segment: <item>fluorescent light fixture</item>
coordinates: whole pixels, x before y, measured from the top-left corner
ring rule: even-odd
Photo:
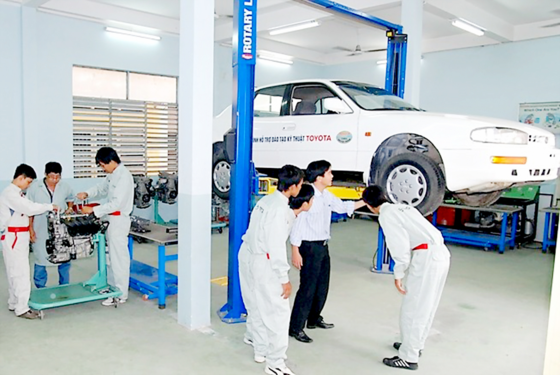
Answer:
[[[460,19],[455,19],[452,21],[452,25],[459,28],[478,36],[483,36],[485,32],[484,29],[474,24],[464,20]]]
[[[320,23],[316,20],[309,20],[311,21],[306,21],[287,25],[275,28],[269,30],[269,34],[272,35],[277,35],[285,33],[287,33],[295,31],[314,27],[319,26]]]
[[[378,66],[379,65],[385,65],[387,64],[387,60],[386,59],[384,60],[379,60],[376,62]]]
[[[292,65],[293,61],[291,56],[276,53],[265,51],[259,51],[257,54],[258,58],[264,60],[280,63],[285,64]]]
[[[132,31],[126,30],[110,27],[105,27],[105,31],[118,34],[147,39],[151,40],[158,41],[162,38],[161,37],[154,35],[146,34]]]

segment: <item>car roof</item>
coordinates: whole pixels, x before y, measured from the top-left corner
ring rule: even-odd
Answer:
[[[361,82],[357,82],[352,80],[336,79],[331,80],[329,79],[324,79],[319,78],[315,79],[305,79],[288,81],[271,84],[260,86],[255,89],[259,90],[265,88],[273,87],[278,86],[290,84],[311,83],[316,83],[333,84],[342,82],[346,83],[371,86],[378,87],[377,85]]]

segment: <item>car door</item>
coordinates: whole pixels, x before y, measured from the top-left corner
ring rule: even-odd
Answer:
[[[255,95],[254,104],[253,145],[253,160],[257,168],[279,168],[285,164],[292,163],[290,156],[290,145],[287,138],[292,135],[295,128],[295,124],[291,118],[282,115],[286,112],[288,87],[291,85],[279,85],[258,90]]]
[[[288,101],[289,105],[288,112],[284,118],[285,123],[291,127],[285,148],[289,153],[288,159],[292,164],[305,168],[311,161],[323,159],[330,161],[334,170],[356,171],[358,136],[357,132],[358,128],[359,113],[352,111],[349,105],[330,88],[322,83],[299,83],[292,85],[289,89]]]

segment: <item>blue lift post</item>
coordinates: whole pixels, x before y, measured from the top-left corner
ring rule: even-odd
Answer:
[[[329,0],[297,0],[300,2],[348,19],[352,21],[357,22],[386,31],[386,36],[388,37],[387,60],[385,89],[390,92],[402,98],[404,97],[406,62],[407,40],[407,35],[402,33],[403,29],[401,26],[367,14],[358,10],[353,9]]]
[[[230,221],[228,257],[228,300],[218,313],[223,322],[230,323],[244,322],[246,312],[241,295],[238,270],[238,252],[242,242],[241,238],[248,227],[251,197],[252,163],[253,105],[255,82],[257,0],[234,0],[233,39],[233,92],[232,121],[235,138],[235,149],[232,156],[228,149],[228,156],[232,162],[231,188],[230,195],[230,217],[234,219]]]
[[[241,295],[238,270],[238,252],[241,245],[241,239],[248,226],[252,191],[256,183],[254,179],[256,174],[252,163],[253,107],[255,80],[256,43],[257,0],[234,0],[233,38],[232,42],[233,56],[233,94],[232,117],[233,131],[229,134],[235,138],[235,150],[226,150],[232,166],[230,201],[230,223],[228,257],[228,301],[217,313],[225,323],[245,322],[245,309]],[[402,27],[359,11],[328,0],[299,0],[300,2],[367,25],[387,31],[388,40],[387,69],[387,90],[401,97],[404,95],[404,84],[406,61],[406,35],[402,35]]]

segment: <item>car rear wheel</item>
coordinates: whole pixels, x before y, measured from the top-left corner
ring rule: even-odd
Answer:
[[[380,179],[376,182],[383,187],[387,193],[388,198],[395,203],[402,203],[414,206],[423,214],[427,215],[436,210],[443,200],[445,189],[445,179],[442,171],[434,161],[424,155],[415,153],[403,153],[390,158],[382,167],[378,175]]]
[[[214,145],[212,172],[212,190],[218,197],[225,200],[229,199],[231,171],[231,165],[227,159],[224,152],[222,143],[218,143]]]

